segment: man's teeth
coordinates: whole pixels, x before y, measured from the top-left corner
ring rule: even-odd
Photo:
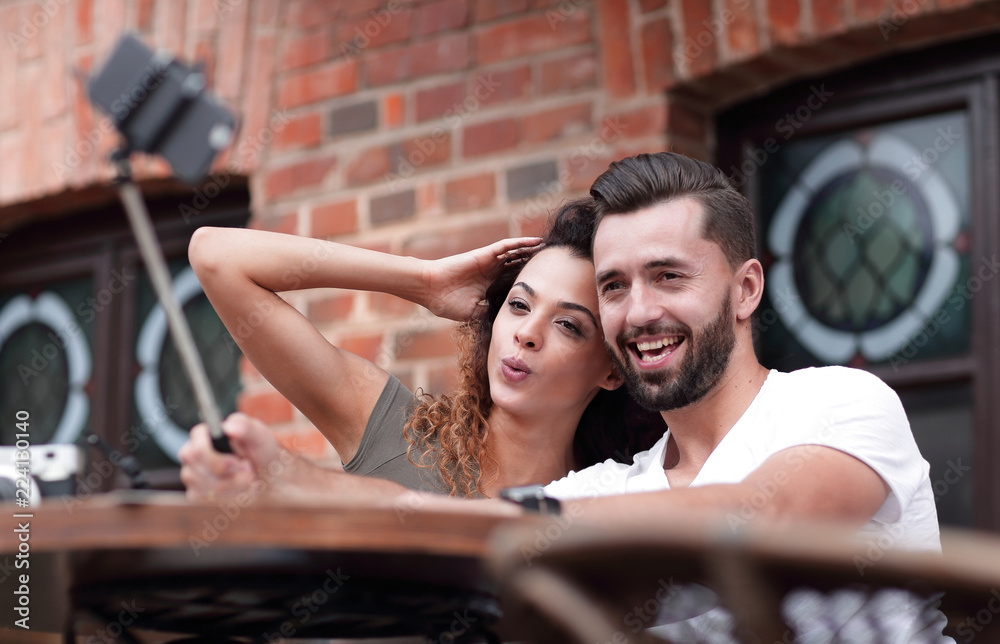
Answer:
[[[645,362],[651,362],[656,361],[663,354],[657,350],[673,346],[681,341],[682,337],[676,336],[648,342],[637,343],[636,347],[639,353],[640,359]],[[646,354],[651,351],[658,351],[654,354]]]
[[[649,351],[661,348],[675,344],[680,341],[680,337],[673,337],[649,342],[637,343],[637,348],[641,351]]]

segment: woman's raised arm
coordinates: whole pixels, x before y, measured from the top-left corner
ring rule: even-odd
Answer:
[[[278,292],[312,288],[337,288],[385,292],[425,306],[436,314],[455,319],[471,316],[495,269],[507,252],[536,246],[537,237],[506,240],[478,250],[434,262],[393,255],[317,239],[248,229],[202,227],[194,233],[189,248],[189,260],[215,310],[244,353],[262,375],[327,437],[345,463],[354,456],[371,412],[388,378],[387,373],[367,360],[331,345],[305,316],[278,296]]]

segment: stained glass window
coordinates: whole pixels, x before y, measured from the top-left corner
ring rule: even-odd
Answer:
[[[820,364],[889,364],[898,369],[914,361],[967,354],[970,347],[969,170],[968,120],[965,112],[955,111],[829,135],[789,140],[761,169],[760,193],[766,290],[757,323],[762,361],[785,370]]]
[[[13,289],[0,294],[0,391],[0,418],[13,419],[17,411],[24,410],[31,414],[32,445],[48,442],[69,443],[78,439],[82,431],[90,428],[90,408],[92,404],[89,389],[93,364],[93,324],[99,304],[93,297],[93,278],[78,278],[44,285],[31,290]],[[14,425],[10,422],[0,428],[0,444],[14,444]]]
[[[177,451],[186,440],[189,429],[201,421],[196,400],[167,326],[165,314],[158,302],[146,272],[140,269],[137,273],[138,287],[135,311],[132,361],[135,377],[132,382],[129,435],[124,442],[134,447],[134,452],[147,467],[167,467],[177,464]],[[223,417],[236,410],[236,399],[240,389],[239,370],[240,350],[227,331],[205,295],[192,269],[183,260],[170,263],[174,289],[187,320]]]

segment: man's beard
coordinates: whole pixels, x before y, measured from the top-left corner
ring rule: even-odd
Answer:
[[[708,324],[696,339],[687,325],[676,325],[669,328],[645,327],[631,334],[634,338],[640,335],[683,335],[688,346],[684,360],[677,368],[654,372],[639,371],[631,360],[623,361],[621,355],[628,357],[627,339],[621,334],[618,339],[618,346],[622,355],[608,347],[614,362],[624,378],[630,394],[641,406],[653,411],[668,411],[685,407],[698,401],[716,386],[728,365],[735,343],[735,331],[728,292],[723,300],[720,312],[714,321]]]

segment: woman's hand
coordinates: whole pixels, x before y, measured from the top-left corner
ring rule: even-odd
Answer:
[[[294,459],[289,453],[281,449],[270,430],[262,422],[236,412],[226,418],[221,425],[234,450],[233,454],[218,453],[212,446],[207,424],[202,423],[192,428],[188,442],[181,448],[179,455],[182,465],[180,474],[189,501],[212,502],[248,495],[248,503],[262,497],[273,495],[291,474],[290,462]]]
[[[498,269],[506,263],[527,261],[541,246],[541,237],[523,237],[503,240],[479,249],[430,262],[425,270],[424,279],[427,288],[426,307],[437,316],[457,321],[466,320],[473,316],[484,297],[486,290],[496,276]]]

